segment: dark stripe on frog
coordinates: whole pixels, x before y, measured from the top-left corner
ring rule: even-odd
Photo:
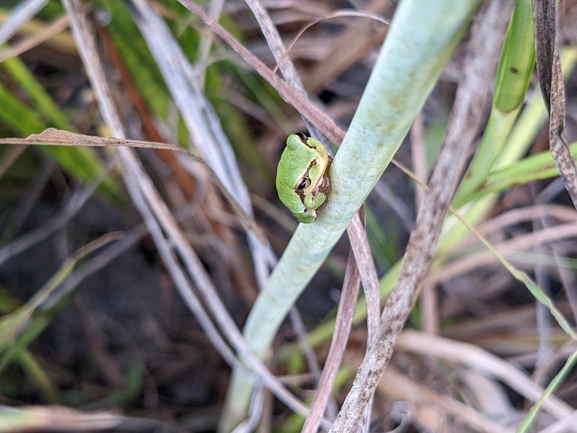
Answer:
[[[304,175],[303,178],[308,177],[309,177],[309,173],[312,167],[316,166],[317,164],[317,160],[315,159],[310,162]],[[305,195],[304,190],[300,190],[296,188],[294,188],[294,190],[301,200],[301,201],[304,205],[304,199]],[[315,190],[314,188],[311,192],[311,195]],[[314,194],[313,198],[316,197],[317,194]],[[298,180],[302,180],[302,178]]]

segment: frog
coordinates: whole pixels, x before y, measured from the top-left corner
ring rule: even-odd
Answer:
[[[283,203],[301,223],[309,224],[315,221],[322,209],[326,206],[331,187],[329,176],[329,170],[332,159],[321,142],[302,133],[290,134],[286,141],[286,146],[281,156],[277,169],[276,186],[279,197]]]

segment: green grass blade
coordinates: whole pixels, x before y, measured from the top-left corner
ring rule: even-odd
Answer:
[[[26,350],[19,355],[19,364],[30,379],[42,393],[47,402],[54,404],[60,402],[56,391],[52,385],[47,375],[40,364],[35,358],[30,351]]]
[[[3,62],[3,66],[8,73],[19,85],[27,94],[31,99],[37,112],[52,126],[70,131],[74,131],[75,129],[67,117],[54,102],[50,96],[30,72],[24,64],[18,57],[14,57]]]
[[[550,151],[545,151],[526,158],[519,162],[490,174],[487,179],[482,189],[471,196],[473,198],[481,197],[490,193],[501,192],[515,185],[523,185],[536,180],[549,179],[560,175]],[[570,149],[574,157],[577,156],[577,142],[570,144]]]
[[[527,152],[546,119],[547,113],[540,92],[536,91],[523,109],[508,137],[506,144],[501,150],[493,167],[493,171],[516,164]],[[491,194],[490,190],[484,191],[487,180],[486,177],[478,189],[472,190],[468,196],[464,195],[454,201],[454,205],[470,224],[474,226],[486,216],[488,211],[493,208],[494,204],[498,198],[498,194]],[[441,251],[463,238],[469,231],[456,220],[453,216],[448,216],[443,235],[437,250]],[[561,58],[562,66],[565,77],[569,77],[577,62],[577,49],[569,47],[561,51]],[[486,135],[504,135],[507,131],[497,134],[489,130],[489,124],[483,139],[484,142]],[[488,178],[492,178],[492,174],[488,174]],[[464,207],[466,202],[468,208]]]
[[[577,361],[577,350],[569,357],[560,372],[555,376],[537,402],[532,407],[527,415],[516,431],[518,433],[527,433],[531,431],[530,429],[536,418],[537,414],[545,400],[555,392],[563,382],[567,376],[573,369]]]
[[[456,209],[465,204],[465,198],[483,183],[498,157],[510,133],[523,102],[530,82],[535,63],[535,54],[531,0],[516,0],[514,10],[509,25],[498,68],[491,114],[483,139],[455,198],[453,205]]]
[[[535,65],[535,53],[532,8],[530,0],[516,0],[504,45],[501,59],[497,73],[493,105],[499,112],[508,112],[520,108],[524,101],[525,97]]]

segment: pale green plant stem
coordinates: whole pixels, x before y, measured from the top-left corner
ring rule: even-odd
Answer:
[[[252,309],[244,330],[244,337],[262,360],[288,311],[329,253],[386,168],[402,141],[471,19],[480,2],[472,1],[447,0],[432,2],[425,0],[405,0],[399,5],[390,30],[346,137],[332,164],[330,175],[333,189],[327,206],[314,224],[299,225],[282,257]],[[232,377],[220,427],[220,432],[229,432],[245,417],[253,386],[253,378],[236,369]]]

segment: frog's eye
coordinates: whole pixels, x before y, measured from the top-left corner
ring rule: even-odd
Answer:
[[[310,186],[311,182],[309,178],[303,178],[297,186],[296,190],[302,190]]]

